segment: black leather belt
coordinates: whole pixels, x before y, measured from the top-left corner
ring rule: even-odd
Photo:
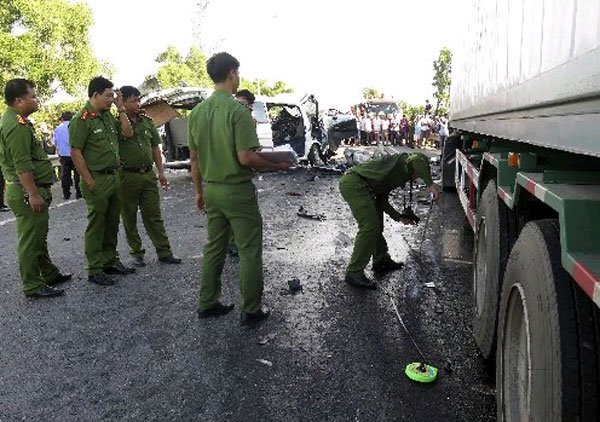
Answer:
[[[128,172],[143,174],[147,173],[151,171],[152,171],[152,166],[148,166],[144,167],[138,168],[129,167],[125,167],[124,166],[123,171]]]
[[[99,170],[93,170],[91,171],[97,173],[101,174],[105,174],[109,175],[111,174],[115,174],[118,172],[118,168],[114,168],[107,168]]]

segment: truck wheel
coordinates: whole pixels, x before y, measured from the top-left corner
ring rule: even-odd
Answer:
[[[474,243],[473,272],[473,331],[474,337],[483,357],[493,366],[496,346],[496,335],[498,307],[500,296],[502,278],[508,257],[509,249],[508,211],[506,205],[499,200],[495,181],[491,180],[483,192],[478,209],[477,216],[476,233]]]
[[[539,420],[544,421],[600,421],[599,396],[600,373],[599,366],[600,319],[598,310],[573,281],[561,265],[561,249],[558,223],[554,220],[540,220],[530,222],[525,226],[510,255],[502,290],[499,316],[496,375],[498,420],[507,421]]]
[[[447,138],[443,146],[441,161],[442,187],[443,191],[448,192],[452,192],[456,191],[455,180],[455,175],[456,169],[455,165],[456,157],[456,149],[460,144],[460,134],[455,133]]]
[[[325,160],[324,160],[320,150],[320,145],[316,143],[314,143],[311,147],[308,156],[308,161],[311,165],[316,166],[320,166],[325,164]]]

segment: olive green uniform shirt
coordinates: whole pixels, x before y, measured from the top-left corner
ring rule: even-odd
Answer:
[[[209,98],[196,106],[192,111],[189,119],[188,134],[188,142],[190,150],[196,150],[198,154],[199,168],[204,181],[211,183],[237,184],[251,180],[254,174],[253,170],[248,167],[241,165],[237,157],[239,151],[259,148],[260,146],[255,126],[250,110],[245,106],[234,100],[233,96],[229,93],[221,91],[215,91]]]
[[[53,183],[54,179],[52,164],[49,160],[40,140],[36,136],[31,123],[26,119],[19,115],[17,111],[13,108],[9,107],[4,114],[0,123],[0,165],[4,174],[6,181],[11,182],[20,182],[18,174],[32,172],[36,185],[49,185]]]
[[[88,101],[83,109],[72,118],[69,125],[69,139],[71,147],[76,148],[81,150],[85,158],[88,168],[92,171],[101,171],[107,169],[113,169],[120,166],[119,145],[119,138],[121,130],[119,122],[110,111],[106,111],[99,113],[94,112]]]
[[[389,193],[393,190],[399,187],[403,187],[411,178],[411,172],[406,163],[407,154],[400,154],[396,155],[390,155],[377,159],[373,159],[353,167],[350,171],[360,176],[369,186],[373,192],[376,200],[380,205],[383,211],[395,220],[400,219],[400,213],[389,204]]]
[[[137,170],[145,168],[152,167],[154,162],[153,155],[153,148],[160,144],[160,137],[155,127],[152,119],[140,113],[139,119],[135,122],[131,120],[131,124],[133,131],[133,137],[128,139],[120,135],[119,142],[119,150],[122,164],[124,169]]]
[[[355,173],[362,177],[369,185],[376,196],[387,194],[396,188],[404,186],[411,178],[410,172],[406,162],[407,154],[399,154],[397,155],[390,155],[377,159],[373,159],[353,167],[350,171]]]

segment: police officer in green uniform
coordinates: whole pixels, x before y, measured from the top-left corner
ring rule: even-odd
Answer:
[[[47,247],[47,236],[49,225],[49,215],[48,208],[52,200],[50,188],[54,180],[52,166],[40,141],[36,136],[28,116],[38,110],[39,106],[34,83],[24,79],[13,79],[7,83],[4,92],[5,100],[8,107],[0,123],[0,163],[8,185],[6,199],[16,218],[18,241],[18,258],[24,294],[35,298],[50,297],[62,295],[64,291],[53,286],[71,280],[71,274],[61,274],[56,266],[50,260]]]
[[[253,106],[255,101],[255,97],[248,89],[242,89],[244,90],[237,91],[234,96],[235,100],[248,107],[252,114]],[[238,256],[238,252],[237,248],[235,244],[235,238],[232,232],[230,239],[228,250],[228,254],[232,256],[237,257]]]
[[[203,257],[198,315],[202,318],[225,315],[233,309],[233,305],[225,305],[219,302],[221,287],[221,277],[231,230],[234,234],[240,260],[241,320],[242,325],[253,325],[265,319],[270,314],[261,306],[263,287],[262,260],[262,219],[258,205],[256,189],[252,182],[253,169],[287,169],[292,164],[285,162],[272,162],[255,153],[260,146],[250,110],[232,97],[239,85],[239,61],[227,53],[218,53],[207,60],[207,72],[215,84],[215,90],[211,97],[197,105],[190,114],[188,134],[192,175],[196,191],[196,206],[206,213],[208,238]]]
[[[119,146],[122,165],[121,182],[121,189],[123,194],[121,210],[121,216],[134,265],[141,267],[145,265],[143,248],[137,227],[137,212],[139,207],[145,229],[155,248],[160,262],[171,264],[179,264],[181,259],[173,256],[161,215],[160,202],[156,176],[152,169],[154,163],[158,171],[158,180],[164,189],[168,189],[168,182],[165,176],[160,148],[160,138],[152,119],[140,111],[140,92],[134,86],[123,86],[120,90],[122,95],[125,109],[133,130],[133,138],[120,137]]]
[[[116,251],[121,199],[119,172],[120,167],[119,144],[119,137],[132,138],[133,132],[123,105],[121,94],[117,91],[115,96],[112,82],[102,77],[96,77],[90,81],[88,88],[89,100],[84,107],[71,121],[69,128],[69,138],[71,146],[71,156],[81,178],[81,190],[87,205],[88,215],[88,224],[85,235],[85,251],[89,281],[101,285],[111,285],[115,283],[109,274],[131,274],[135,269],[123,266]],[[118,107],[119,121],[111,114],[110,109],[113,102]]]
[[[383,235],[383,213],[387,214],[396,221],[411,224],[410,220],[393,208],[390,204],[388,198],[391,191],[399,187],[403,187],[408,181],[420,178],[424,181],[436,201],[439,197],[439,193],[432,180],[428,158],[424,155],[419,153],[409,154],[402,154],[385,156],[379,159],[373,159],[352,168],[340,179],[339,186],[342,196],[351,208],[352,213],[358,224],[359,229],[356,237],[350,262],[346,270],[345,281],[354,286],[366,288],[376,288],[376,284],[364,274],[364,270],[373,256],[373,272],[379,275],[402,268],[403,264],[393,261],[389,255],[386,241]]]

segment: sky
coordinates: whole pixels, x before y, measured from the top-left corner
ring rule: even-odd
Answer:
[[[109,61],[115,68],[114,82],[118,85],[140,85],[146,75],[157,71],[156,56],[168,46],[173,44],[184,56],[192,45],[200,45],[207,55],[220,51],[230,52],[241,62],[240,73],[246,79],[262,78],[269,81],[284,80],[299,96],[311,92],[326,106],[346,108],[360,100],[362,87],[373,87],[393,98],[421,105],[427,98],[432,100],[433,63],[442,47],[457,48],[461,41],[460,25],[462,9],[468,0],[383,0],[359,3],[339,0],[304,0],[300,1],[278,0],[210,0],[204,14],[199,14],[198,0],[172,0],[168,2],[148,2],[137,0],[86,0],[94,14],[94,23],[90,31],[91,44],[97,58]]]

